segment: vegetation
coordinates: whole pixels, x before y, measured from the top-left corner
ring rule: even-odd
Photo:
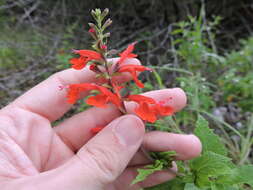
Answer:
[[[110,1],[73,1],[69,2],[62,0],[52,1],[46,0],[42,2],[37,0],[17,1],[0,0],[0,105],[3,106],[25,91],[54,72],[69,67],[70,50],[74,47],[87,47],[90,42],[84,26],[90,19],[88,12],[95,7],[107,7],[111,9],[112,17],[115,22],[112,31],[114,33],[111,46],[123,49],[129,42],[138,41],[136,47],[142,63],[155,69],[152,75],[145,76],[145,87],[144,91],[163,88],[181,87],[186,91],[188,99],[188,106],[174,117],[168,117],[154,125],[157,129],[180,133],[194,133],[201,138],[204,147],[203,154],[198,158],[188,163],[178,162],[180,176],[172,181],[152,189],[194,190],[201,189],[211,190],[236,189],[250,189],[252,182],[247,174],[252,173],[253,155],[252,147],[253,141],[253,61],[253,26],[249,19],[253,17],[251,2],[244,0],[239,2],[234,0],[194,1],[147,1],[143,0],[137,1],[116,0]],[[88,107],[82,104],[80,111]],[[72,110],[66,117],[76,112]],[[198,165],[203,161],[207,165]],[[137,87],[135,93],[141,92]],[[250,165],[247,169],[244,165]],[[232,183],[229,179],[233,179]]]

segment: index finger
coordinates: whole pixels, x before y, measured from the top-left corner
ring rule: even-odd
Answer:
[[[50,77],[37,85],[18,98],[12,103],[4,109],[11,109],[12,106],[17,106],[32,112],[40,115],[52,122],[56,120],[62,116],[65,112],[69,110],[71,106],[66,100],[66,91],[60,91],[58,86],[65,86],[70,84],[81,83],[89,83],[98,82],[95,76],[95,73],[91,71],[87,68],[79,71],[72,69],[68,69],[54,74]],[[137,59],[127,59],[123,64],[140,64],[140,61]],[[119,82],[123,82],[129,80],[131,76],[124,74],[118,78]],[[114,58],[111,62],[116,62],[119,58]]]

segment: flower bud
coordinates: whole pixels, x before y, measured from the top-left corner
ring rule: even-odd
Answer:
[[[94,28],[90,28],[89,31],[89,33],[93,33],[94,34],[96,32]]]
[[[106,17],[108,15],[109,11],[108,7],[107,9],[106,7],[103,11],[101,17],[102,15],[102,18]]]
[[[107,19],[103,26],[104,29],[111,25],[112,24],[112,20],[110,18],[108,19]]]
[[[101,47],[102,50],[107,50],[107,46],[104,44],[102,44]]]
[[[110,33],[108,32],[109,33],[105,33],[104,36],[105,38],[110,37]]]
[[[93,10],[92,9],[91,14],[96,21],[96,19],[97,18],[95,10]]]
[[[101,73],[100,69],[98,67],[95,63],[92,63],[89,67],[90,70],[96,73]]]
[[[87,24],[91,27],[89,28],[95,28],[95,24],[91,23],[89,23]]]

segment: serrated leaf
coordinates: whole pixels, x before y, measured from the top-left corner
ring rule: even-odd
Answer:
[[[190,167],[192,171],[195,175],[195,179],[196,183],[199,187],[209,186],[213,181],[216,181],[219,176],[224,175],[231,173],[232,169],[231,165],[232,167],[231,159],[229,158],[213,152],[205,152],[203,155],[191,161],[190,162]]]
[[[225,156],[227,155],[227,150],[223,143],[221,141],[219,137],[208,127],[208,123],[203,117],[199,115],[198,118],[194,132],[195,135],[198,136],[202,144],[202,152],[204,153],[208,151],[211,151],[218,154]]]
[[[163,169],[163,162],[159,160],[156,160],[154,164],[148,165],[146,166],[142,169],[137,169],[138,173],[138,174],[134,180],[133,179],[132,185],[144,180],[150,175],[157,171],[159,171]]]
[[[184,190],[201,190],[196,186],[194,185],[196,184],[191,183],[187,183],[184,188]]]
[[[251,186],[252,188],[253,186],[253,165],[244,165],[234,169],[233,172],[234,173],[237,175],[235,176],[233,181],[236,183],[243,184],[247,184]]]

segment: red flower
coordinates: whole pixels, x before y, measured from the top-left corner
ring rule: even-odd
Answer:
[[[129,100],[137,102],[139,105],[140,106],[135,109],[135,113],[141,118],[146,121],[148,121],[152,123],[156,121],[157,119],[156,113],[154,109],[148,104],[156,104],[156,101],[153,99],[152,98],[141,95],[129,95],[128,98]]]
[[[154,109],[153,108],[155,107],[151,107],[148,103],[144,102],[143,102],[141,103],[140,103],[138,108],[135,109],[135,113],[143,120],[153,123],[157,120],[157,115]]]
[[[73,52],[80,55],[80,57],[78,58],[73,58],[70,60],[70,64],[72,64],[72,68],[79,70],[85,67],[88,62],[92,60],[100,60],[102,59],[101,54],[97,53],[96,51],[88,50],[74,50]]]
[[[120,56],[120,60],[119,58],[118,64],[120,64],[126,60],[128,58],[133,58],[137,57],[137,54],[133,54],[132,52],[134,49],[134,47],[136,43],[133,43],[129,45],[123,52],[119,54]]]
[[[158,116],[168,116],[173,114],[174,112],[173,108],[169,106],[164,106],[165,102],[158,102],[158,103],[153,99],[152,98],[140,95],[129,95],[128,98],[129,100],[137,102],[140,105],[135,109],[135,113],[143,120],[153,123],[156,121]]]
[[[149,97],[148,97],[141,95],[129,95],[128,98],[129,100],[134,101],[138,103],[147,102],[145,103],[154,104],[156,103],[155,100]]]
[[[138,87],[143,88],[144,88],[144,84],[139,81],[137,77],[137,72],[141,72],[146,71],[146,70],[151,71],[151,69],[140,65],[132,65],[128,64],[130,65],[124,65],[119,68],[118,72],[128,72],[132,75],[133,79]]]
[[[73,50],[74,53],[78,54],[83,57],[85,57],[91,60],[100,60],[102,58],[100,53],[95,52],[97,51],[89,50]]]
[[[73,84],[69,85],[68,89],[67,100],[68,98],[67,102],[71,104],[74,104],[80,97],[80,93],[86,91],[91,90],[95,88],[95,85],[88,83],[85,83],[81,84]]]
[[[157,114],[163,116],[168,116],[173,114],[174,113],[174,109],[170,106],[163,105],[166,103],[164,102],[158,102],[160,103],[156,104],[156,108],[155,106],[156,112]]]
[[[75,70],[80,70],[87,64],[85,63],[86,61],[87,60],[82,57],[78,57],[80,58],[73,58],[70,60],[70,64],[72,64],[72,68],[77,69]]]
[[[105,108],[107,103],[111,102],[118,107],[122,106],[121,105],[121,101],[119,97],[111,92],[111,91],[104,87],[96,85],[96,90],[100,91],[100,94],[93,96],[89,97],[86,101],[87,104],[92,105],[98,107]]]
[[[100,94],[93,96],[89,97],[86,101],[87,104],[92,105],[98,107],[105,108],[107,103],[111,102],[118,107],[122,106],[121,105],[121,101],[119,97],[106,88],[105,87],[94,84],[86,83],[82,83],[84,84],[75,84],[69,85],[67,97],[68,99],[68,103],[74,104],[80,97],[80,93],[83,92],[92,90],[96,90],[100,92]]]

